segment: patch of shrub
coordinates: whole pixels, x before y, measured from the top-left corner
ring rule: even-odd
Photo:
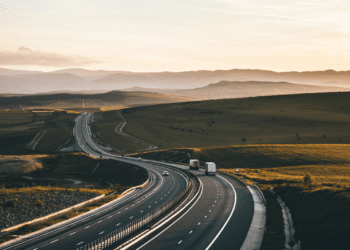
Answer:
[[[306,174],[303,178],[303,183],[308,186],[309,186],[313,183],[313,179],[311,175],[310,174]]]
[[[14,208],[17,207],[17,206],[19,202],[20,201],[16,198],[12,198],[14,199],[9,199],[7,203],[6,204],[7,208],[8,207]]]
[[[35,206],[40,207],[44,207],[45,203],[41,200],[39,199],[38,198],[34,204]]]

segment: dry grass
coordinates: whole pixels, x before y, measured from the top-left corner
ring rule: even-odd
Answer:
[[[197,102],[169,104],[124,109],[122,112],[128,124],[123,128],[125,132],[137,138],[158,146],[158,149],[223,146],[234,145],[279,144],[339,144],[350,143],[350,135],[348,129],[350,118],[349,113],[350,107],[348,101],[350,93],[328,93],[324,94],[289,95],[283,96],[215,100]],[[126,144],[111,141],[110,145],[121,150],[137,152],[138,148],[133,148]],[[104,128],[106,134],[113,135],[115,127],[120,122],[118,116],[114,116],[115,126]],[[111,113],[116,111],[106,111],[103,115]]]
[[[265,182],[266,181],[275,181],[280,180],[297,182],[301,182],[306,174],[310,174],[313,179],[313,183],[316,185],[328,185],[346,187],[350,187],[350,164],[346,164],[342,165],[310,165],[294,167],[270,168],[261,169],[257,170],[247,169],[240,169],[239,173],[235,173],[247,178]],[[227,171],[236,172],[235,170],[231,169]]]
[[[102,205],[112,201],[120,197],[120,195],[114,194],[108,196],[97,201],[92,202],[87,205],[69,212],[63,214],[46,220],[41,222],[32,224],[30,225],[26,225],[14,231],[9,234],[4,235],[0,237],[0,243],[2,243],[15,238],[14,234],[15,235],[25,235],[44,228],[61,222],[72,218],[97,208]]]
[[[6,189],[0,189],[0,194],[3,195],[11,194],[16,193],[24,193],[28,194],[33,193],[38,193],[52,191],[66,191],[83,192],[87,192],[94,193],[102,195],[111,192],[111,189],[95,189],[81,188],[77,188],[69,187],[71,188],[55,187],[47,187],[37,186],[35,187],[16,188]]]

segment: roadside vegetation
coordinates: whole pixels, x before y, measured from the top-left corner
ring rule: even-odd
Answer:
[[[350,145],[320,144],[296,145],[253,145],[203,148],[173,149],[132,155],[138,157],[187,163],[190,158],[198,158],[203,166],[205,161],[212,161],[216,163],[219,170],[231,172],[243,178],[249,183],[257,183],[264,193],[267,200],[267,228],[264,238],[262,249],[280,249],[283,245],[284,240],[283,227],[283,221],[281,215],[281,208],[273,195],[268,190],[272,188],[282,197],[291,212],[296,232],[295,239],[301,241],[302,248],[314,250],[319,249],[344,249],[350,227],[349,223],[350,219]]]
[[[101,200],[97,201],[75,210],[49,219],[39,223],[25,226],[13,232],[5,233],[1,234],[0,242],[15,238],[15,235],[21,235],[25,233],[29,233],[72,217],[95,208],[118,197],[124,191],[133,186],[139,185],[146,181],[148,177],[146,170],[126,164],[109,160],[103,160],[92,158],[82,153],[65,153],[67,154],[51,155],[7,156],[0,156],[0,161],[6,162],[5,166],[0,167],[0,205],[1,229],[9,227],[47,215],[100,195],[105,194],[109,196]]]

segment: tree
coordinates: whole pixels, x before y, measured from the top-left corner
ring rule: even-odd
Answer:
[[[306,174],[303,179],[303,183],[308,186],[309,186],[313,183],[313,179],[311,175],[310,174]]]

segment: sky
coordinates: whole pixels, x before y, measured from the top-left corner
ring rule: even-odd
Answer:
[[[148,72],[231,69],[258,69],[278,71],[350,70],[350,0],[185,0],[103,0],[99,1],[81,0],[0,0],[0,68],[49,71],[65,68],[83,68],[95,70],[110,70]]]

